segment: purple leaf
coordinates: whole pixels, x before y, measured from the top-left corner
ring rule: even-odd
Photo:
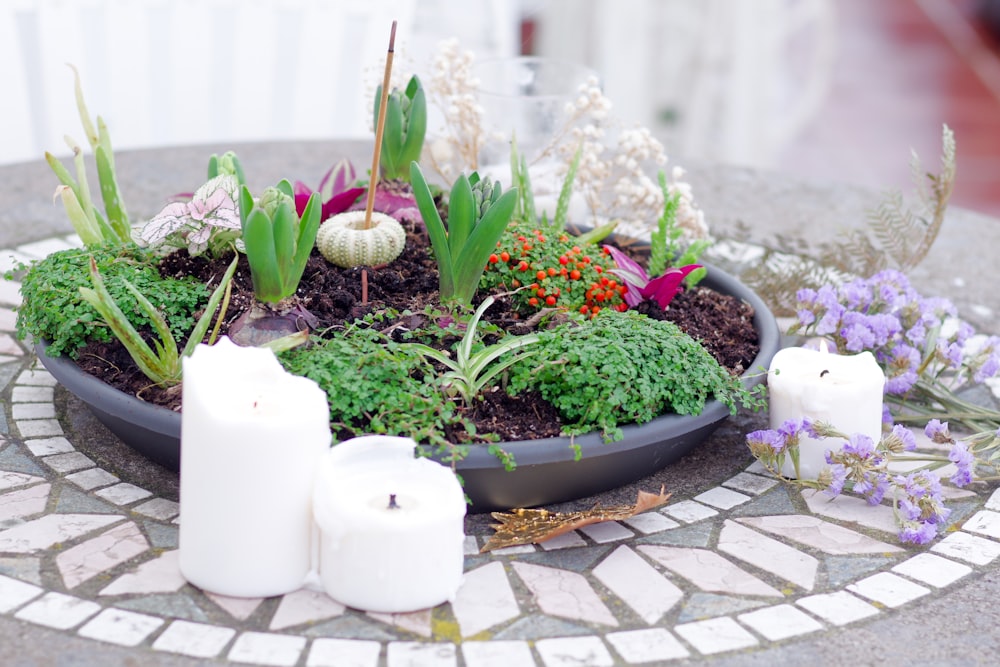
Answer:
[[[322,201],[327,202],[331,200],[334,196],[344,192],[356,182],[356,173],[352,163],[346,159],[341,159],[328,170],[321,180],[318,190],[321,196]]]
[[[311,189],[301,181],[296,181],[293,187],[293,194],[297,215],[301,217],[312,193]]]
[[[323,203],[321,217],[325,221],[330,217],[348,210],[366,189],[358,187],[349,189],[334,195]],[[296,202],[298,207],[298,198]]]
[[[701,265],[693,264],[678,268],[670,268],[662,275],[649,281],[645,287],[640,289],[640,294],[645,298],[655,300],[661,309],[666,309],[678,291],[681,284],[686,276],[693,271],[701,267]]]

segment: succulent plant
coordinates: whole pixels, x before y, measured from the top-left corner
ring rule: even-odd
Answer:
[[[330,262],[343,268],[350,268],[360,266],[374,266],[388,263],[394,260],[402,253],[406,239],[406,232],[396,219],[386,214],[376,212],[372,212],[370,228],[365,229],[365,211],[357,210],[338,214],[322,223],[316,237],[316,245],[322,255]]]

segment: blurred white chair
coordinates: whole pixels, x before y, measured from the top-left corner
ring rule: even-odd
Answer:
[[[62,156],[69,153],[62,136],[68,135],[85,145],[73,97],[73,80],[67,61],[79,68],[90,114],[103,116],[117,148],[275,139],[352,138],[371,136],[371,103],[374,85],[380,83],[392,20],[398,20],[394,72],[430,56],[445,27],[461,30],[461,0],[2,0],[0,13],[0,82],[5,99],[0,109],[0,163],[40,158],[46,150]],[[513,49],[514,3],[510,0],[491,0],[473,13],[483,19],[481,34],[492,36],[488,49]],[[500,20],[504,28],[489,29],[494,20]]]

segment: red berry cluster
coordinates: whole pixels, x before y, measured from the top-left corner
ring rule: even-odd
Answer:
[[[515,302],[521,312],[528,313],[547,307],[556,307],[574,310],[591,317],[607,307],[622,311],[627,308],[622,296],[628,289],[607,271],[615,266],[608,253],[594,246],[581,246],[567,233],[559,231],[549,234],[538,228],[526,230],[524,223],[512,222],[494,254],[490,255],[481,286],[491,290],[497,288],[510,290],[526,287],[515,294]]]

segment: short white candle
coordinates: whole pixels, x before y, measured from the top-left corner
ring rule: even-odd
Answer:
[[[179,558],[180,570],[189,582],[209,592],[238,597],[259,597],[283,594],[299,589],[313,566],[312,486],[317,466],[330,445],[329,412],[326,395],[314,381],[285,372],[270,349],[239,347],[223,336],[214,346],[199,345],[191,356],[184,360],[181,446]]]
[[[866,351],[855,355],[840,355],[821,350],[793,347],[779,350],[772,359],[768,374],[768,386],[771,428],[778,429],[785,421],[806,419],[821,421],[848,435],[859,433],[867,435],[877,442],[881,436],[885,375],[872,354]],[[799,479],[816,479],[826,465],[825,454],[827,450],[837,450],[843,442],[831,438],[816,440],[803,433],[799,440],[800,452]],[[787,455],[781,473],[788,478],[797,477],[791,459]]]
[[[415,444],[411,439],[386,436],[363,436],[334,446],[322,463],[316,480],[314,513],[321,530],[319,575],[327,595],[342,604],[366,611],[400,613],[429,608],[453,599],[462,582],[465,502],[464,493],[452,470],[426,458],[414,458]]]

